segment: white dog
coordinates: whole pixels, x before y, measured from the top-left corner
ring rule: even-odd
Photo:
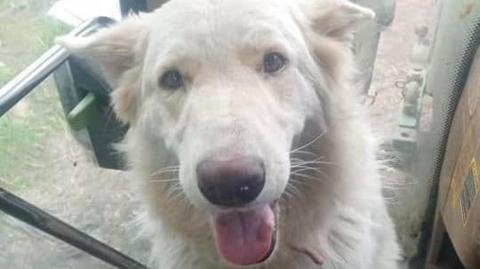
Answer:
[[[74,53],[89,57],[99,63],[113,89],[112,101],[117,117],[130,126],[125,146],[132,169],[140,179],[142,194],[148,207],[148,224],[152,231],[153,257],[159,269],[261,268],[276,269],[342,268],[347,269],[394,269],[399,255],[393,224],[386,210],[376,158],[376,143],[369,128],[367,117],[352,86],[351,37],[355,26],[374,17],[373,11],[342,0],[172,0],[155,12],[133,17],[87,38],[66,38],[59,41]]]

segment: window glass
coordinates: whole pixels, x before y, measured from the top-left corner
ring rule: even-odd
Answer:
[[[75,139],[66,121],[54,81],[49,78],[0,118],[0,186],[68,223],[80,230],[143,262],[147,253],[147,243],[132,239],[137,235],[133,222],[139,207],[126,176],[121,172],[99,168]],[[36,59],[54,45],[55,37],[65,34],[82,21],[94,16],[112,14],[118,18],[118,1],[97,1],[97,8],[92,8],[93,1],[9,0],[0,0],[0,87],[4,85]],[[113,268],[99,260],[10,217],[0,211],[0,269],[38,268]]]

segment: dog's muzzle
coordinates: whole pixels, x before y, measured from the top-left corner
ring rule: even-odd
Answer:
[[[236,157],[228,159],[208,159],[199,163],[197,167],[198,186],[201,192],[208,201],[219,208],[219,212],[212,214],[212,220],[218,253],[229,263],[235,265],[249,265],[259,263],[267,259],[273,251],[275,243],[276,204],[253,204],[265,186],[265,169],[263,161],[259,158],[253,157]]]

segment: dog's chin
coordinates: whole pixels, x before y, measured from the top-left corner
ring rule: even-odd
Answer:
[[[231,266],[238,267],[242,267],[261,264],[267,262],[274,254],[277,244],[279,206],[277,202],[272,202],[274,203],[258,205],[251,207],[223,210],[212,215],[212,221],[218,253],[225,262]]]

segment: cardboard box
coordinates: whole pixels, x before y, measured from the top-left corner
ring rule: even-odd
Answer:
[[[448,140],[447,149],[441,173],[437,209],[443,228],[448,234],[456,253],[460,260],[467,269],[480,269],[480,144],[480,52],[477,52],[474,62],[471,68],[467,83],[460,100],[453,120]]]

